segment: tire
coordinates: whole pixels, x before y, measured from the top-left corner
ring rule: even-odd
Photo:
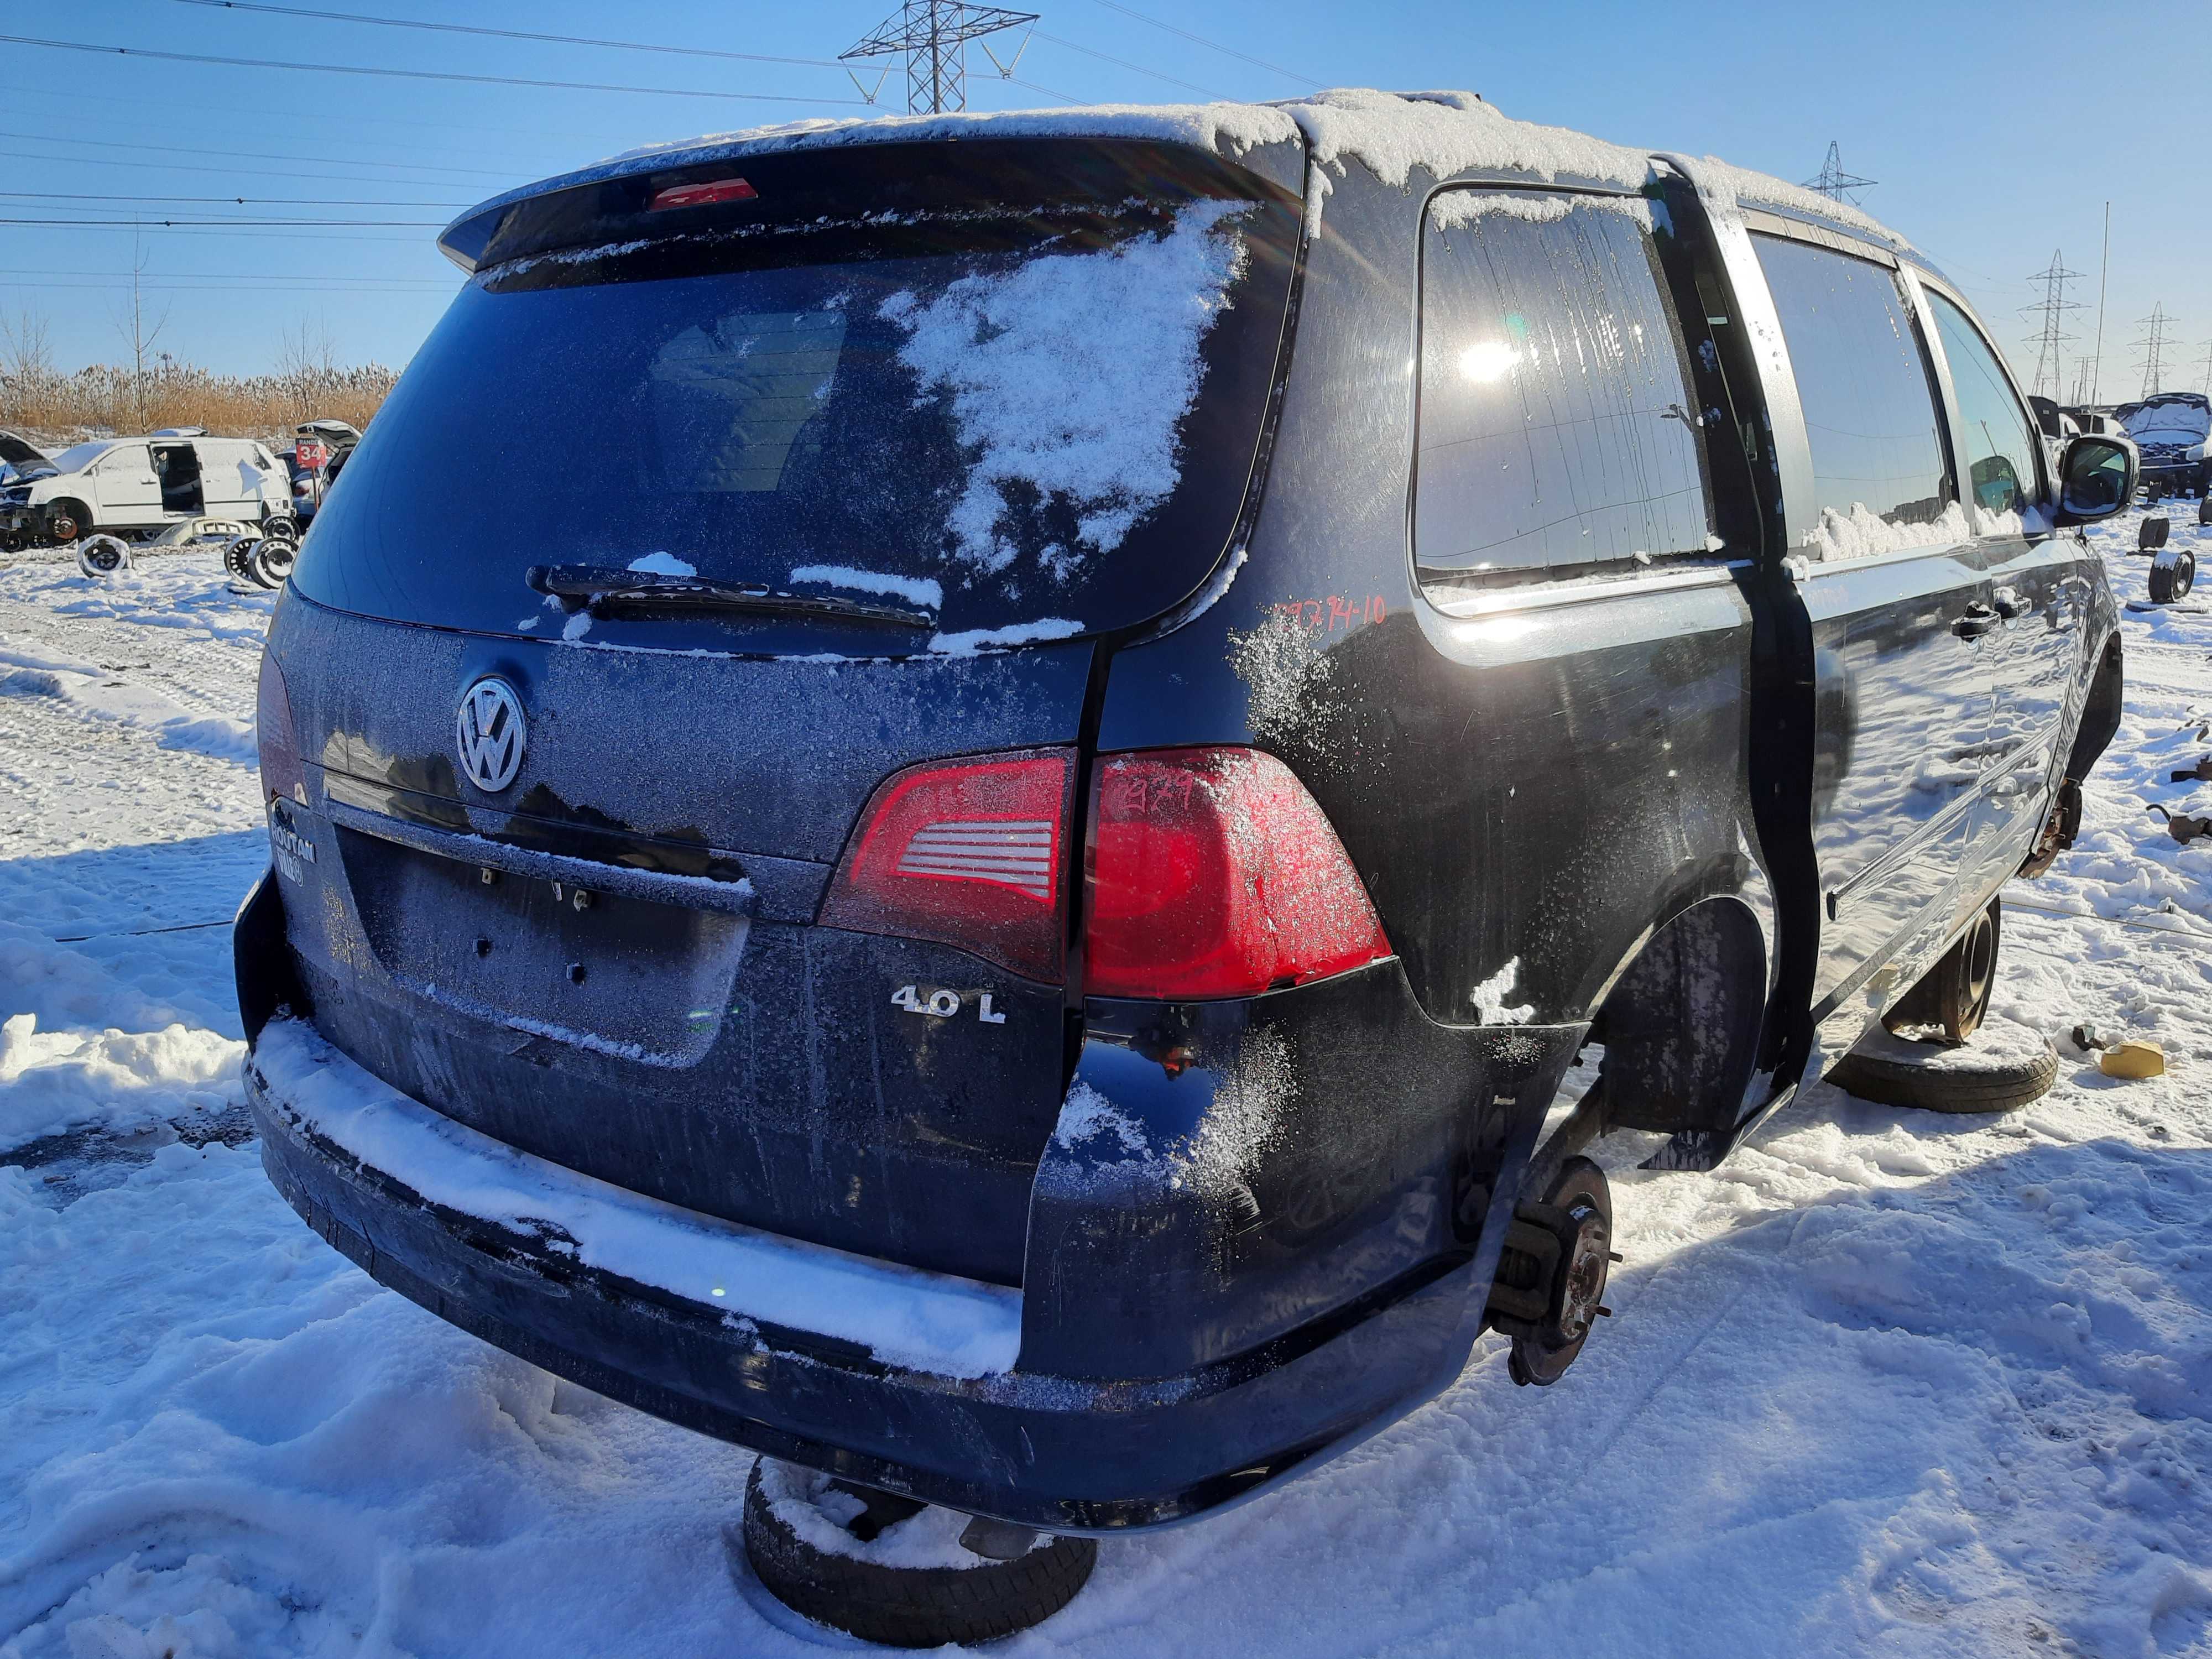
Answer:
[[[78,545],[77,561],[81,573],[89,578],[106,577],[130,568],[131,564],[130,549],[121,539],[112,536],[94,535],[84,538]]]
[[[2148,597],[2154,604],[2165,605],[2176,603],[2187,597],[2193,586],[2194,557],[2191,551],[2168,549],[2161,551],[2148,574]]]
[[[1963,1045],[1978,1030],[1987,1012],[1993,989],[2002,932],[2001,901],[1993,898],[1932,968],[1883,1017],[1883,1024],[1893,1036],[1917,1027],[1940,1027],[1944,1042],[1954,1047]]]
[[[1097,1546],[1090,1539],[1054,1538],[1012,1562],[977,1559],[975,1567],[890,1567],[821,1549],[799,1534],[774,1508],[763,1486],[764,1459],[750,1474],[745,1493],[742,1528],[746,1556],[761,1583],[786,1605],[811,1620],[882,1645],[910,1648],[973,1644],[1012,1634],[1046,1620],[1072,1600],[1091,1574]]]
[[[1828,1073],[1826,1079],[1854,1096],[1881,1104],[1950,1114],[1990,1114],[2013,1109],[2039,1098],[2052,1087],[2058,1072],[2058,1056],[2045,1040],[2011,1046],[2019,1052],[1996,1049],[1984,1054],[1911,1042],[1878,1030],[1856,1047]]]
[[[2207,494],[2200,501],[2197,514],[2197,522],[2200,526],[2212,526],[2212,494]]]
[[[222,550],[222,562],[226,571],[236,582],[252,581],[251,560],[258,538],[241,536],[227,542]]]
[[[64,545],[78,541],[93,532],[94,522],[90,512],[82,503],[70,500],[54,501],[48,508],[46,521],[47,533],[54,545]]]

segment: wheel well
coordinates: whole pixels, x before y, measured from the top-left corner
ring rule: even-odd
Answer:
[[[2063,775],[2077,783],[2083,780],[2118,731],[2124,699],[2124,676],[2121,639],[2117,629],[2108,638],[2089,690]]]
[[[1765,950],[1759,923],[1749,908],[1735,898],[1716,897],[1692,905],[1662,926],[1613,985],[1594,1019],[1589,1039],[1605,1046],[1601,1071],[1607,1126],[1674,1133],[1691,1129],[1724,1133],[1735,1126],[1753,1070],[1767,991]]]

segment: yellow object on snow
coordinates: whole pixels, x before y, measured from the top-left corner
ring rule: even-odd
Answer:
[[[2130,1079],[2141,1079],[2161,1076],[2166,1069],[2162,1047],[2157,1042],[2142,1040],[2127,1040],[2105,1050],[2099,1055],[2099,1067],[2106,1076]]]

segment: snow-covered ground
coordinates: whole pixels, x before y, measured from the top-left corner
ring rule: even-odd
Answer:
[[[1105,1547],[1092,1585],[1060,1617],[1006,1645],[1010,1654],[2097,1655],[2212,1652],[2212,842],[2179,847],[2144,805],[2212,811],[2212,786],[2166,781],[2212,747],[2212,605],[2125,616],[2130,696],[2121,737],[2091,784],[2083,842],[2044,882],[2010,889],[2001,1011],[2061,1042],[2062,1081],[2043,1103],[1992,1121],[1888,1110],[1816,1086],[1711,1176],[1636,1173],[1641,1146],[1600,1146],[1614,1175],[1622,1250],[1608,1322],[1559,1388],[1515,1389],[1494,1338],[1439,1401],[1315,1474],[1225,1516]],[[306,1230],[264,1180],[240,1112],[226,921],[265,855],[249,746],[256,655],[271,600],[227,593],[213,553],[187,553],[95,585],[57,556],[0,568],[0,1656],[767,1655],[853,1645],[795,1621],[730,1570],[725,1546],[750,1460],[538,1372],[381,1291]],[[2172,1070],[2151,1083],[2108,1081],[2063,1042],[2080,1021],[2164,1042]],[[2122,599],[2143,597],[2132,514],[2099,532]],[[2189,503],[2173,512],[2175,542],[2212,553]]]

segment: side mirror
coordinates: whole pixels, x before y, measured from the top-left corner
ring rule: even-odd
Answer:
[[[2133,501],[2140,465],[2139,452],[2131,439],[2084,434],[2066,442],[2059,469],[2059,507],[2056,517],[2061,525],[2080,524],[2108,518]]]

